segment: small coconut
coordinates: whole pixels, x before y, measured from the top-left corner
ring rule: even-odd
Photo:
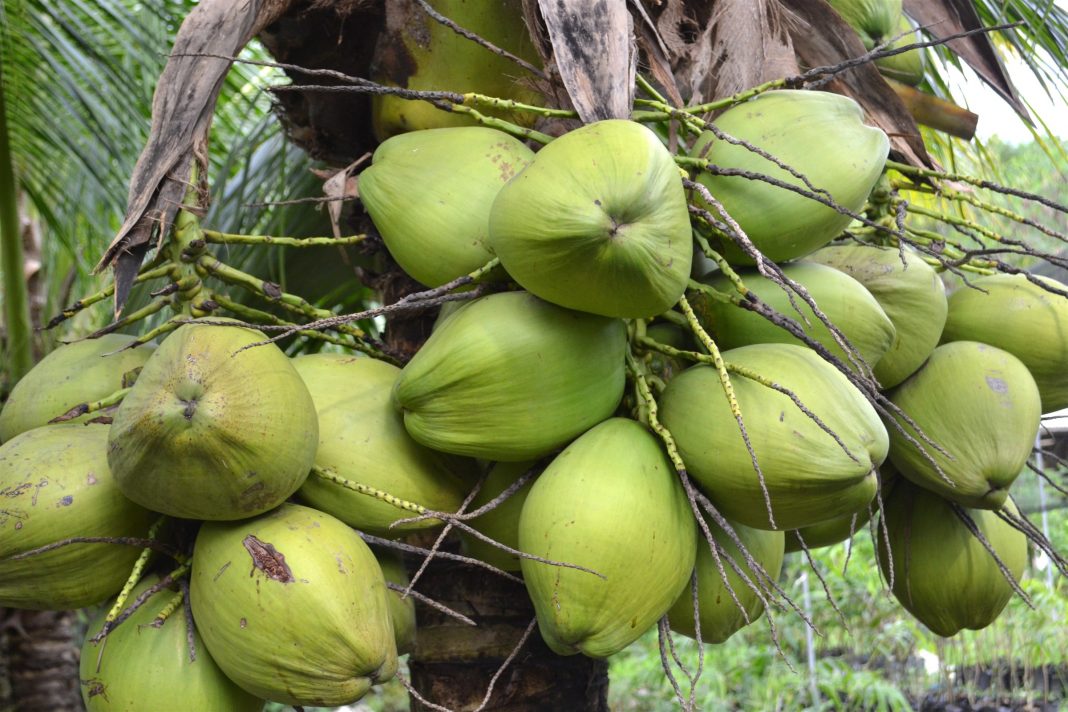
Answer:
[[[544,147],[529,165],[503,188],[492,205],[489,225],[490,245],[509,274],[524,288],[543,299],[565,307],[612,317],[652,317],[671,307],[682,296],[690,271],[693,249],[685,191],[673,157],[656,135],[638,122],[607,119],[570,132]]]
[[[902,0],[827,0],[845,21],[858,32],[867,50],[871,50],[874,46],[885,42],[893,37],[902,17]]]
[[[417,631],[415,599],[411,597],[404,598],[402,592],[390,589],[387,596],[388,607],[392,623],[398,656],[410,653],[414,648]],[[386,583],[406,588],[410,580],[402,558],[398,552],[375,548],[374,553],[382,571]]]
[[[860,211],[881,173],[889,151],[889,140],[882,130],[863,124],[864,113],[858,104],[845,96],[821,91],[776,90],[729,109],[714,121],[716,127],[730,136],[748,142],[804,175],[815,188],[826,191],[840,205],[854,212]],[[848,225],[851,218],[815,200],[752,177],[714,175],[703,172],[697,177],[737,222],[755,246],[767,257],[776,261],[798,258],[828,243]],[[710,131],[702,134],[692,148],[691,155],[705,158],[718,167],[759,173],[810,191],[802,181],[783,168],[747,148],[719,139]],[[755,263],[729,238],[720,245],[724,256],[733,264]],[[713,207],[713,217],[720,218]]]
[[[702,643],[722,643],[739,630],[759,619],[764,611],[764,603],[751,586],[756,586],[762,591],[769,589],[767,580],[776,581],[780,576],[784,555],[784,532],[754,529],[737,523],[730,523],[736,535],[762,572],[755,571],[750,567],[738,546],[726,531],[714,522],[709,522],[709,528],[718,547],[719,566],[707,540],[699,538],[695,569],[697,575],[699,616]],[[672,630],[692,638],[696,637],[693,599],[691,586],[686,586],[668,613]],[[727,561],[732,560],[748,579],[747,583]]]
[[[786,344],[757,344],[723,352],[724,361],[746,368],[787,389],[838,438],[839,442],[801,410],[788,395],[737,374],[730,379],[752,448],[763,475],[762,485],[714,367],[701,365],[690,368],[670,381],[661,399],[661,420],[673,435],[687,469],[718,508],[730,520],[761,529],[795,529],[860,510],[873,499],[877,486],[876,469],[887,456],[888,436],[873,407],[843,375],[808,348]]]
[[[126,349],[136,339],[127,335],[109,334],[95,339],[86,339],[61,346],[47,355],[15,385],[0,413],[0,442],[6,442],[21,433],[47,424],[76,406],[105,398],[124,387],[124,377],[142,367],[154,350],[154,345],[148,344]],[[80,421],[97,417],[100,413],[81,417]]]
[[[785,543],[786,554],[801,551],[806,548],[810,550],[834,545],[845,541],[867,526],[872,514],[879,512],[879,500],[885,501],[899,476],[894,468],[887,461],[879,467],[880,495],[859,511],[837,517],[803,528],[786,532]]]
[[[534,605],[542,637],[553,651],[562,655],[581,653],[597,659],[613,655],[634,641],[665,614],[689,580],[696,554],[696,523],[679,479],[656,437],[635,421],[615,417],[590,430],[557,456],[536,481],[523,507],[519,527],[520,550],[547,559],[585,566],[599,575],[522,558],[523,578]]]
[[[906,52],[876,59],[875,64],[878,70],[885,76],[911,86],[917,86],[922,83],[925,76],[925,57],[923,49],[913,49]],[[922,37],[903,13],[899,18],[898,24],[891,36],[899,37],[885,49],[892,50],[923,41]],[[889,40],[885,36],[882,41]]]
[[[132,712],[173,709],[179,699],[182,709],[200,712],[260,712],[265,702],[247,693],[225,676],[206,649],[198,632],[193,627],[191,651],[187,627],[194,624],[185,618],[181,606],[174,611],[159,625],[156,619],[172,602],[178,592],[166,587],[149,597],[100,643],[91,640],[102,630],[109,607],[102,609],[89,625],[81,650],[79,676],[82,698],[88,712]],[[149,575],[132,590],[125,604],[128,608],[160,580],[158,575]]]
[[[885,519],[890,541],[889,556],[883,536],[878,539],[879,562],[885,577],[889,580],[892,560],[894,596],[905,608],[937,635],[949,637],[964,629],[979,630],[994,622],[1015,591],[985,546],[960,518],[949,501],[923,488],[902,480],[885,503]],[[963,508],[965,513],[992,547],[1015,581],[1020,581],[1028,560],[1026,536],[988,510]],[[1015,515],[1020,514],[1009,498],[1002,505],[1005,511]]]
[[[319,425],[319,445],[315,458],[318,467],[344,478],[437,511],[456,511],[474,480],[474,462],[464,458],[450,457],[420,445],[407,434],[401,414],[391,404],[391,390],[402,370],[385,362],[336,354],[312,354],[293,359],[293,365],[306,384],[315,404]],[[414,516],[412,512],[366,494],[353,491],[317,475],[311,475],[301,487],[297,495],[306,503],[363,531],[386,536],[399,536],[410,531],[441,526],[438,520],[426,520],[390,529],[394,520]]]
[[[332,707],[350,704],[364,696],[374,684],[390,680],[396,672],[397,655],[385,581],[374,555],[355,531],[331,516],[306,507],[289,503],[258,517],[235,522],[208,522],[200,529],[194,549],[191,579],[191,602],[193,614],[209,652],[228,677],[254,696],[290,705]]]
[[[862,284],[881,306],[895,328],[893,343],[890,348],[874,367],[875,376],[885,390],[896,386],[917,370],[937,346],[947,316],[947,302],[944,285],[936,272],[914,250],[881,247],[863,244],[830,245],[806,257],[806,261],[822,263],[846,273]]]
[[[37,428],[20,434],[0,447],[0,574],[0,606],[19,608],[67,610],[93,605],[116,593],[124,584],[140,552],[139,548],[113,543],[80,543],[67,545],[21,560],[11,560],[13,556],[75,537],[144,537],[156,515],[126,498],[117,487],[107,463],[107,425],[58,424]]]
[[[502,132],[481,126],[420,131],[396,136],[381,144],[374,153],[372,165],[359,175],[360,198],[392,256],[406,273],[427,286],[435,287],[476,270],[495,256],[487,244],[490,208],[500,189],[530,162],[534,155],[522,142]]]
[[[998,274],[971,280],[974,288],[966,286],[957,289],[949,298],[949,313],[942,336],[942,342],[965,340],[984,342],[1004,350],[1019,358],[1031,373],[1038,387],[1042,402],[1042,412],[1047,413],[1068,407],[1068,297],[1047,290],[1031,281],[1029,277],[1061,293],[1068,293],[1068,286],[1054,279],[1040,276]]]
[[[891,346],[895,336],[894,326],[874,297],[859,282],[843,272],[828,266],[812,263],[797,263],[782,267],[785,277],[801,285],[811,296],[819,308],[859,353],[865,363],[874,368]],[[804,345],[802,341],[758,314],[729,302],[720,301],[694,289],[692,303],[702,324],[708,329],[722,350],[758,343],[789,343]],[[831,332],[816,316],[812,309],[793,291],[787,291],[755,270],[744,270],[740,275],[749,290],[781,314],[797,323],[810,337],[825,347],[847,365],[851,363]],[[722,292],[733,293],[732,284],[721,272],[705,277],[704,282]]]
[[[921,442],[915,429],[899,418],[903,428],[914,439],[912,443],[896,428],[890,428],[890,460],[904,477],[967,507],[998,509],[1005,502],[1009,487],[1024,467],[1031,452],[1040,421],[1040,399],[1037,386],[1024,364],[1010,353],[989,345],[970,341],[958,341],[939,346],[919,371],[888,394],[891,401],[915,422],[916,427],[948,453],[944,455],[929,445],[925,446],[926,458],[917,445]]]
[[[465,305],[443,322],[401,372],[393,391],[394,402],[403,414],[406,430],[419,443],[440,451],[498,461],[519,461],[542,457],[613,414],[623,395],[625,331],[624,322],[561,308],[521,291],[488,295]]]
[[[147,362],[136,383],[115,414],[109,437],[108,461],[124,494],[145,507],[176,517],[211,520],[241,519],[276,507],[297,490],[309,473],[318,443],[318,426],[312,397],[285,354],[274,344],[245,348],[267,339],[261,331],[237,326],[215,326],[193,323],[181,326],[166,339]]]

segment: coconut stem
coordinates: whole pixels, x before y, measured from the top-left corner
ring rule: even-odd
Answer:
[[[145,546],[135,562],[131,572],[119,593],[113,605],[105,617],[105,626],[114,622],[122,610],[130,594],[142,577],[151,555],[152,549]],[[150,527],[147,534],[148,539],[155,540],[165,517],[160,517]]]
[[[169,299],[162,298],[154,300],[141,308],[136,310],[104,327],[86,336],[85,339],[94,339],[114,332],[135,323],[161,311],[171,303]]]
[[[292,247],[307,247],[349,245],[360,244],[367,239],[368,235],[364,234],[342,237],[314,237],[300,238],[257,235],[230,234],[212,230],[202,229],[203,239],[210,244],[236,244],[269,245]]]
[[[947,181],[966,183],[977,187],[1039,203],[1060,213],[1068,213],[1068,206],[1062,205],[1042,196],[1024,191],[1008,187],[986,180],[960,173],[940,171],[931,169],[912,166],[908,164],[888,160],[885,168],[894,170],[905,175],[921,178],[935,178]]]
[[[514,575],[481,560],[446,551],[437,551],[435,557],[461,562],[482,568],[492,572],[515,583],[522,583],[522,579]],[[360,537],[367,543],[408,553],[423,555],[431,554],[430,550],[401,542],[374,536],[363,532],[358,532]]]
[[[442,604],[423,594],[413,590],[409,591],[403,586],[387,581],[386,585],[389,590],[410,596],[430,607],[458,620],[467,625],[473,626],[477,626],[476,622],[470,618]]]
[[[180,591],[175,593],[160,612],[159,612],[150,625],[155,628],[161,628],[166,622],[182,604],[184,593]]]
[[[114,294],[115,286],[113,282],[103,289],[90,295],[81,298],[63,310],[59,314],[52,318],[44,328],[49,330],[73,317],[86,308],[110,298]],[[174,267],[168,262],[161,265],[145,269],[133,279],[135,284],[151,280],[168,275]]]
[[[743,415],[727,370],[718,347],[699,322],[687,298],[682,296],[678,305],[686,318],[692,332],[712,357],[714,367],[719,377],[720,383],[758,479],[767,509],[769,525],[772,529],[776,528],[770,497],[765,480],[743,419]]]
[[[49,424],[65,422],[72,420],[86,414],[99,411],[117,404],[121,402],[126,395],[130,392],[131,388],[127,387],[119,390],[97,401],[79,404],[73,407],[63,414],[56,417],[50,420]]]
[[[403,510],[422,514],[427,511],[426,507],[405,500],[373,487],[344,478],[329,468],[313,465],[310,472],[318,477],[334,483],[349,490],[378,499]]]
[[[99,643],[106,638],[108,634],[124,622],[146,602],[149,598],[165,588],[175,584],[178,579],[186,575],[190,569],[192,563],[186,562],[181,565],[139,594],[132,604],[120,613],[111,621],[106,620],[101,630],[93,637],[88,640],[94,643]]]

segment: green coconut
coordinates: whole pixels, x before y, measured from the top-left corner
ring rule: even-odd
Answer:
[[[293,365],[307,386],[315,404],[319,426],[319,445],[314,462],[322,470],[436,511],[456,511],[473,482],[474,462],[453,458],[421,446],[408,435],[401,415],[392,405],[390,392],[402,370],[385,362],[336,354],[314,354],[293,359]],[[306,503],[360,530],[387,536],[399,536],[410,531],[437,527],[441,524],[436,519],[417,522],[390,529],[390,523],[414,514],[377,498],[348,489],[314,473],[301,486],[298,495]],[[464,475],[470,475],[471,482],[465,482]]]
[[[889,579],[892,559],[894,595],[903,606],[933,632],[944,637],[952,636],[963,629],[979,630],[994,622],[1015,592],[987,549],[954,511],[950,502],[927,490],[902,480],[885,504],[885,518],[890,544],[889,557],[883,537],[878,540],[879,560],[884,576]],[[963,509],[1018,583],[1028,562],[1027,537],[990,511],[982,509]],[[1018,516],[1018,511],[1010,498],[1002,504],[1005,511]]]
[[[763,475],[762,486],[714,367],[701,365],[690,368],[669,383],[661,399],[661,420],[673,435],[685,465],[722,514],[730,520],[761,529],[796,529],[860,510],[874,498],[877,486],[876,468],[887,456],[888,436],[874,408],[842,374],[808,348],[787,344],[757,344],[723,352],[724,361],[750,370],[791,391],[807,409],[838,437],[839,443],[796,405],[788,395],[738,375],[730,378],[749,440]],[[774,522],[769,517],[769,499]]]
[[[482,534],[513,549],[519,549],[519,519],[525,501],[536,479],[532,478],[502,503],[489,511],[466,522]],[[533,461],[495,463],[487,477],[468,510],[473,511],[487,504],[501,494],[535,465]],[[481,540],[473,535],[463,532],[461,536],[467,555],[507,571],[519,571],[521,567],[519,557]]]
[[[690,272],[693,248],[686,196],[674,159],[656,135],[639,123],[622,120],[608,120],[590,124],[559,137],[539,151],[532,162],[500,191],[491,209],[489,227],[490,245],[509,274],[528,291],[555,304],[608,317],[649,318],[673,306],[682,295]]]
[[[415,440],[436,450],[497,461],[529,460],[544,456],[613,414],[623,394],[626,330],[623,322],[561,308],[521,291],[488,295],[465,305],[442,323],[402,371],[393,391],[394,402],[403,414],[406,429]]]
[[[797,530],[790,530],[785,533],[785,553],[801,551],[805,548],[810,550],[829,546],[843,542],[865,528],[874,512],[878,512],[879,499],[886,500],[899,476],[889,463],[885,462],[879,467],[880,489],[880,497],[875,499],[859,511],[837,517]]]
[[[914,49],[903,53],[880,58],[875,60],[876,67],[883,75],[911,86],[917,86],[923,81],[925,74],[925,62],[923,49]],[[891,36],[901,36],[889,45],[887,49],[896,49],[922,41],[921,35],[914,28],[907,17],[903,14],[899,18],[898,23]],[[885,36],[882,41],[890,38]]]
[[[966,340],[983,342],[1007,351],[1021,360],[1031,373],[1038,387],[1042,402],[1042,412],[1047,413],[1068,407],[1068,297],[1053,293],[1030,281],[1027,275],[998,274],[971,280],[975,288],[961,287],[949,298],[949,314],[942,337],[943,342]],[[1032,277],[1060,292],[1068,293],[1068,285],[1047,277]]]
[[[67,545],[21,560],[11,560],[13,556],[75,537],[144,537],[156,515],[128,500],[118,489],[107,464],[107,425],[58,424],[34,429],[18,435],[0,448],[0,606],[19,608],[69,610],[97,604],[121,589],[141,551],[135,547],[106,543],[80,543]]]
[[[105,398],[124,387],[124,377],[145,364],[155,347],[149,344],[123,350],[135,340],[132,336],[109,334],[98,338],[79,341],[61,346],[47,355],[15,385],[0,413],[0,442],[5,442],[23,432],[48,424],[52,419],[63,415],[76,406]],[[96,417],[88,414],[80,420]]]
[[[708,522],[713,539],[719,546],[719,565],[708,544],[703,538],[699,542],[695,567],[698,586],[698,605],[702,643],[722,643],[743,627],[756,621],[764,613],[764,603],[750,585],[755,584],[763,590],[767,586],[764,574],[772,581],[778,581],[784,557],[784,532],[760,530],[734,523],[730,525],[750,556],[760,565],[764,573],[759,574],[751,569],[736,543],[717,523]],[[691,586],[686,586],[668,613],[671,629],[692,638],[696,637],[694,609]],[[728,562],[728,557],[744,573],[750,583],[743,579]],[[720,564],[727,578],[720,571]]]
[[[542,104],[545,100],[534,87],[534,76],[514,62],[460,35],[423,12],[413,4],[406,4],[396,14],[386,9],[386,30],[380,37],[371,69],[371,79],[379,83],[413,90],[469,92],[530,104]],[[464,29],[535,65],[541,64],[525,25],[521,0],[430,0],[430,5]],[[476,125],[476,121],[464,113],[443,111],[426,101],[413,101],[390,95],[373,95],[372,100],[372,119],[375,134],[380,141],[401,132]],[[533,125],[534,114],[479,108],[481,112],[524,125]]]
[[[836,203],[855,212],[860,211],[882,171],[890,146],[884,131],[864,124],[862,108],[850,98],[828,92],[780,90],[762,94],[721,114],[714,122],[717,128],[731,136],[749,142],[807,177],[812,185],[829,193]],[[723,176],[702,172],[698,178],[736,221],[756,247],[767,257],[778,262],[800,257],[828,243],[848,225],[851,218],[815,200],[759,180],[740,176]],[[762,174],[807,190],[803,182],[776,164],[742,146],[716,139],[712,132],[704,132],[696,142],[690,154],[708,159],[715,166]],[[719,248],[731,264],[754,264],[732,240],[725,240]]]
[[[799,284],[809,293],[820,309],[858,352],[867,365],[875,366],[892,345],[895,334],[894,326],[874,297],[859,282],[843,272],[828,266],[812,263],[797,263],[783,267],[783,275]],[[758,343],[788,343],[804,345],[802,341],[758,314],[735,304],[718,300],[703,292],[695,291],[691,302],[703,326],[711,332],[721,350]],[[848,366],[851,362],[830,331],[816,316],[811,308],[793,290],[788,293],[775,283],[754,270],[745,270],[741,275],[747,289],[784,316],[794,321],[813,339],[824,346]],[[723,274],[718,272],[702,280],[720,292],[734,293],[733,286]],[[801,313],[790,303],[791,296]]]
[[[865,46],[869,50],[894,36],[902,18],[902,0],[827,0],[845,21],[858,32]]]
[[[410,653],[414,648],[417,631],[415,600],[411,597],[404,598],[402,592],[390,589],[388,593],[387,600],[398,656]],[[374,553],[386,582],[401,587],[406,587],[410,581],[403,560],[397,552],[385,550],[375,549]]]
[[[420,131],[394,136],[375,150],[372,165],[359,176],[360,198],[392,256],[406,273],[427,286],[438,286],[477,269],[495,256],[487,244],[489,213],[495,197],[504,185],[530,162],[534,155],[522,142],[502,132],[480,126]]]
[[[947,304],[944,286],[937,273],[913,251],[867,245],[847,244],[828,246],[806,257],[806,261],[818,262],[842,271],[859,281],[879,303],[895,328],[894,340],[889,350],[875,366],[874,372],[883,388],[891,388],[899,384],[920,367],[937,345],[946,320]]]
[[[946,455],[927,445],[926,458],[918,447],[919,439],[913,427],[899,421],[915,442],[911,442],[896,428],[890,428],[890,460],[904,477],[966,507],[997,509],[1005,502],[1009,487],[1024,467],[1032,449],[1039,426],[1041,411],[1038,389],[1024,364],[1010,353],[989,345],[968,341],[960,341],[938,346],[920,371],[888,394],[890,399],[932,441],[945,450]]]
[[[536,481],[524,504],[519,525],[520,550],[547,559],[588,567],[602,576],[522,558],[522,574],[536,612],[541,636],[553,651],[561,655],[580,653],[599,659],[624,649],[664,615],[689,581],[696,554],[696,523],[679,479],[656,437],[635,421],[615,417],[590,430],[559,454]]]
[[[355,531],[331,516],[306,507],[287,503],[259,517],[235,522],[207,522],[200,530],[194,548],[190,599],[195,620],[209,652],[227,676],[252,695],[289,705],[334,707],[349,704],[363,697],[373,685],[390,680],[397,670],[397,655],[385,581],[374,555]]]
[[[116,412],[109,436],[108,460],[123,494],[147,508],[176,517],[210,520],[241,519],[274,508],[297,490],[308,475],[318,443],[318,428],[314,405],[307,389],[285,354],[275,344],[244,348],[266,340],[263,332],[238,326],[216,326],[184,324],[163,342],[146,364],[135,385]]]
[[[178,592],[165,588],[150,596],[100,643],[91,642],[103,627],[108,608],[102,609],[89,626],[81,649],[79,679],[83,701],[88,712],[133,712],[174,709],[179,702],[181,709],[203,712],[258,712],[264,707],[264,701],[247,693],[226,677],[205,649],[195,626],[192,634],[195,658],[191,659],[186,620],[181,607],[169,615],[161,625],[154,625],[156,617],[163,613]],[[128,607],[160,580],[158,576],[150,575],[135,587],[126,602]]]

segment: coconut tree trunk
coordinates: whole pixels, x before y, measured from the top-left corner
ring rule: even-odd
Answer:
[[[6,664],[7,686],[0,674],[0,711],[15,710],[19,712],[76,712],[83,709],[78,682],[79,651],[73,641],[75,637],[75,618],[73,612],[45,611],[20,611],[2,610],[0,617],[0,669]]]

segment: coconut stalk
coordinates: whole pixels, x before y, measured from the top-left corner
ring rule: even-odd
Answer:
[[[24,275],[24,260],[17,208],[18,189],[14,171],[6,118],[2,70],[0,70],[0,281],[4,286],[4,322],[6,329],[6,361],[10,382],[15,383],[33,366],[32,329],[30,318],[28,289]]]

